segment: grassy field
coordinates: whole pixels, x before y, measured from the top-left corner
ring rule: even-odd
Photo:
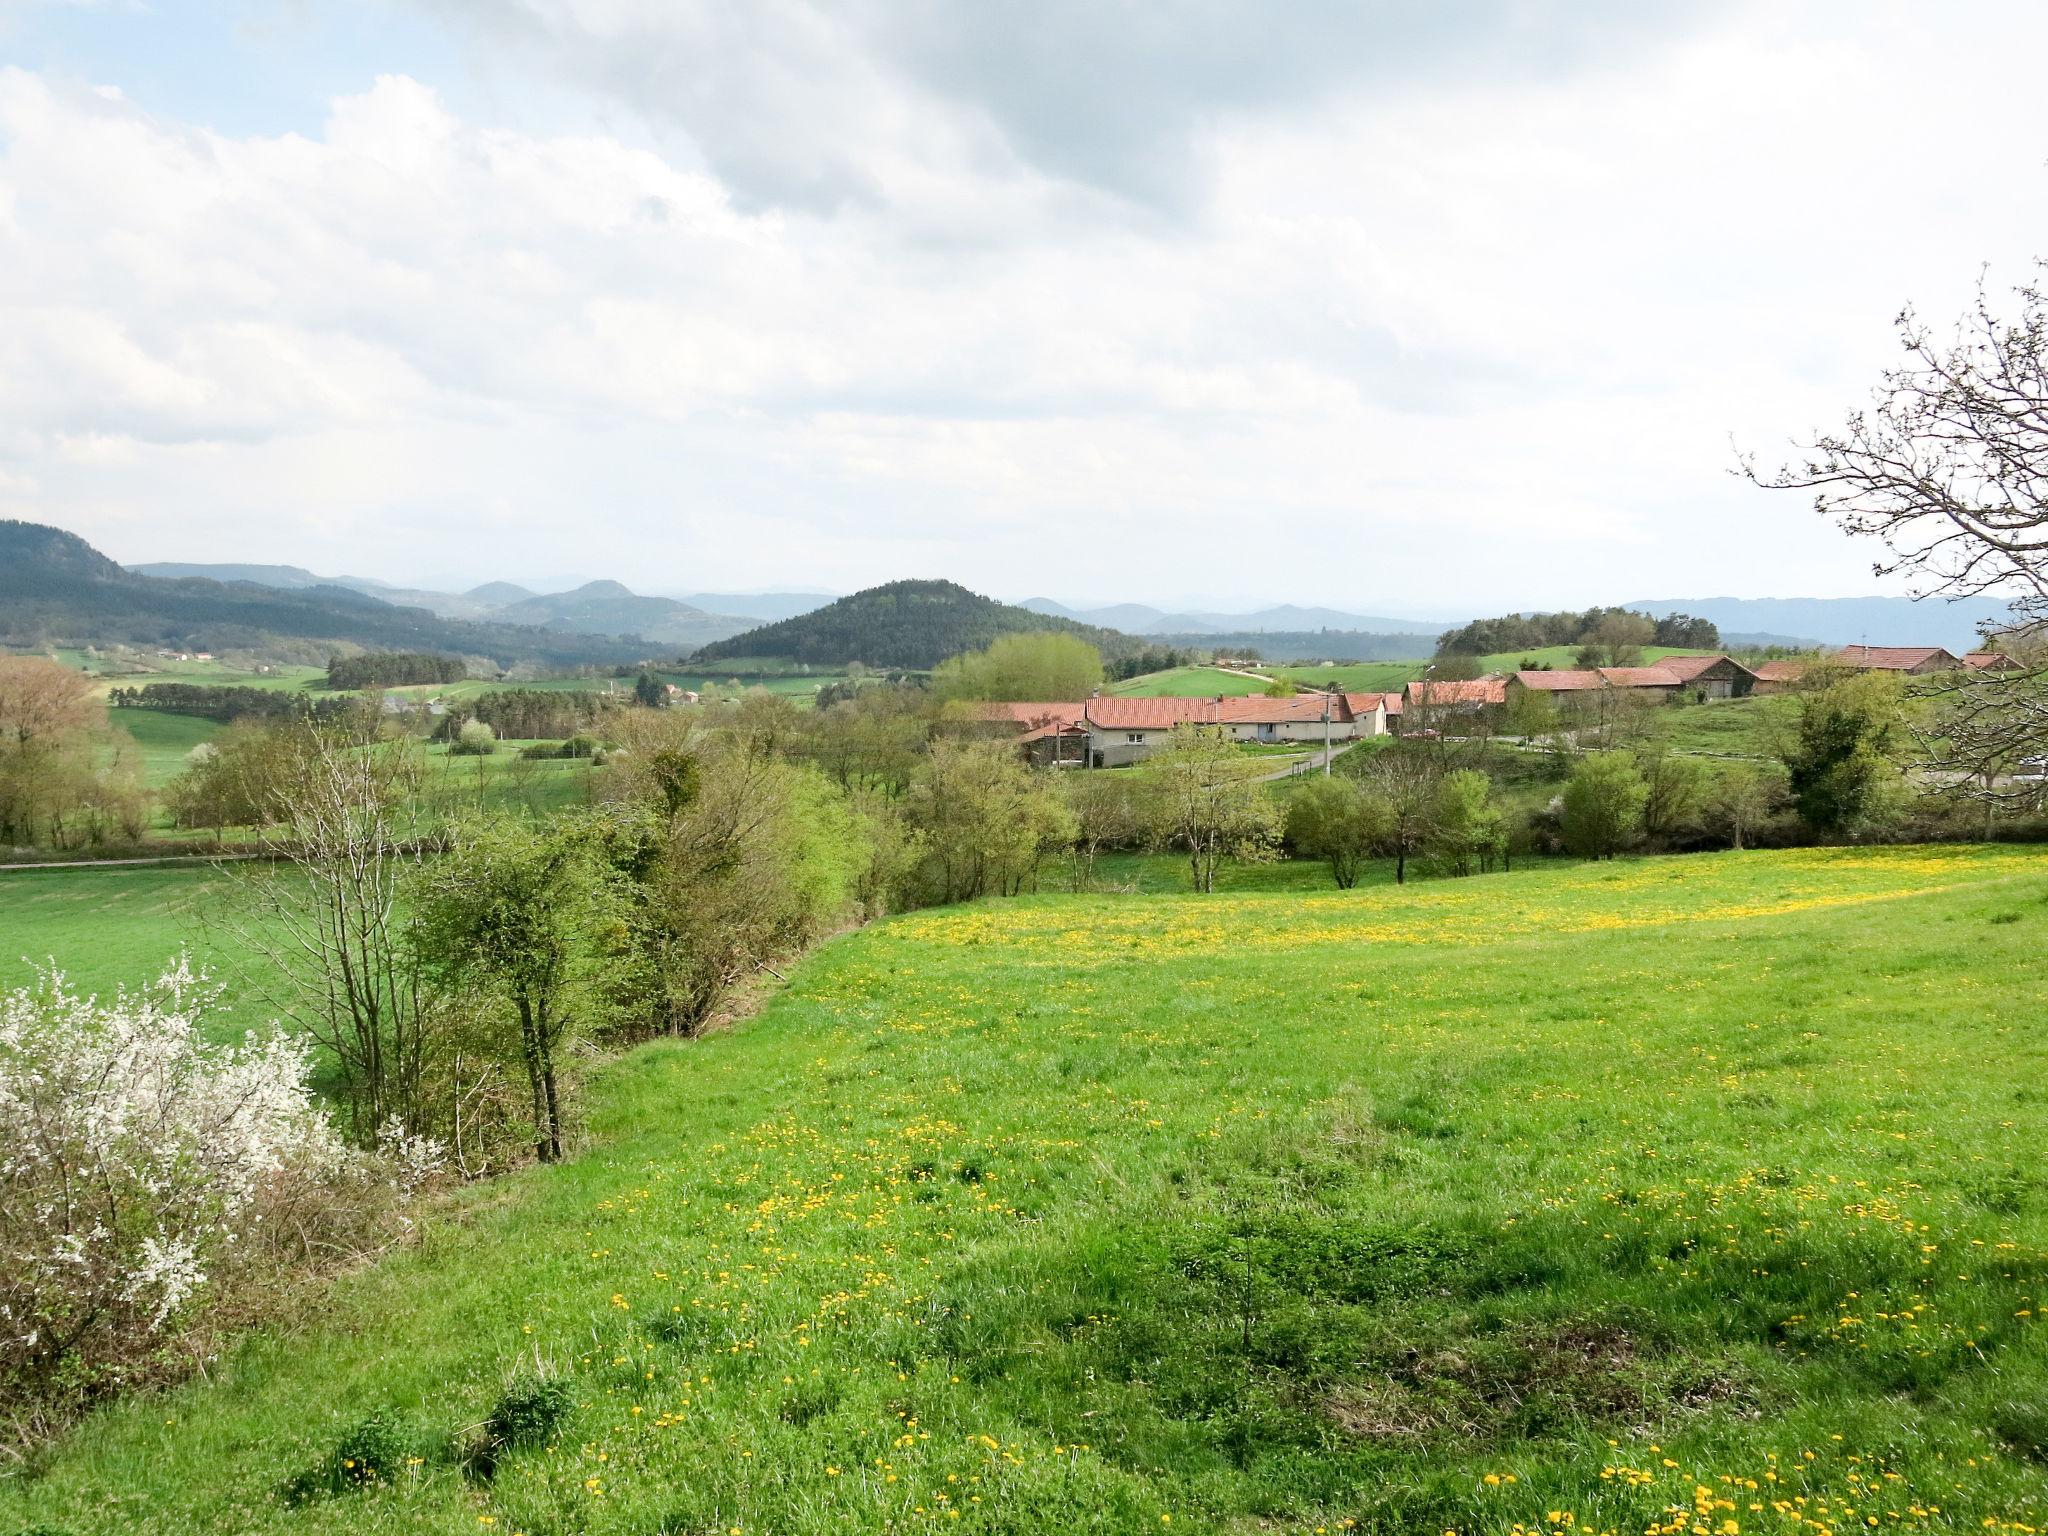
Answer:
[[[1114,684],[1107,691],[1115,695],[1129,697],[1243,697],[1262,693],[1267,685],[1264,679],[1210,667],[1195,666],[1175,668],[1143,675]]]
[[[37,968],[53,963],[81,990],[105,994],[152,981],[183,950],[194,963],[225,979],[239,958],[233,939],[220,925],[214,870],[203,864],[146,867],[108,867],[0,872],[0,989],[30,984]],[[262,1023],[262,1008],[251,999],[229,997],[214,1022],[223,1038]]]
[[[1797,722],[1798,698],[1781,694],[1674,707],[1658,714],[1671,746],[1684,750],[1763,758],[1775,756],[1781,738]]]
[[[1428,663],[1420,661],[1380,661],[1323,666],[1295,665],[1277,665],[1266,670],[1305,686],[1323,688],[1335,683],[1348,692],[1397,692],[1408,682],[1422,675]]]
[[[148,710],[121,708],[107,712],[113,729],[126,735],[138,748],[144,780],[150,788],[160,788],[185,768],[187,756],[194,747],[216,736],[223,727],[212,720]]]
[[[2044,1193],[2048,860],[2032,849],[1909,848],[1732,855],[1560,867],[1420,887],[1028,900],[914,914],[838,940],[803,966],[762,1016],[727,1035],[644,1048],[595,1075],[585,1153],[566,1165],[474,1187],[425,1220],[419,1244],[340,1284],[319,1320],[293,1336],[255,1338],[180,1391],[112,1406],[0,1484],[0,1530],[561,1533],[912,1531],[1840,1532],[1871,1529],[2039,1531],[2048,1520],[2048,1195]],[[568,1383],[574,1407],[549,1440],[466,1476],[449,1449],[517,1374],[542,1368]],[[374,1409],[399,1415],[411,1447],[388,1487],[292,1510],[279,1490]]]

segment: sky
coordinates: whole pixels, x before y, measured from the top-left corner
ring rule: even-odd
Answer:
[[[1759,492],[1732,474],[1738,446],[1770,463],[1868,397],[1904,304],[1946,324],[1980,281],[2005,294],[2048,252],[2048,119],[2022,63],[2048,54],[2048,8],[2007,0],[1660,0],[972,0],[0,0],[0,514],[72,528],[121,561],[267,561],[409,583],[618,579],[640,591],[848,590],[904,576],[945,576],[999,596],[1229,607],[1288,602],[1432,618],[1676,595],[1840,596],[1896,589],[1794,493]]]

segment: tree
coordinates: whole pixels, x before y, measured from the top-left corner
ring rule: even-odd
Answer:
[[[1869,408],[1851,414],[1842,429],[1817,435],[1795,461],[1766,476],[1747,455],[1739,470],[1760,487],[1811,492],[1813,509],[1853,534],[1879,541],[1889,553],[1873,565],[1878,575],[1905,574],[1925,596],[1996,594],[2011,600],[2021,649],[2034,652],[2023,672],[2002,674],[1967,670],[1927,685],[1937,701],[1937,724],[1918,742],[1922,764],[1944,776],[1953,792],[1992,801],[2032,799],[2034,787],[2005,776],[2016,762],[2048,751],[2048,574],[2048,293],[2038,276],[2014,290],[2015,315],[1996,314],[1980,283],[1976,302],[1947,338],[1938,338],[1909,305],[1894,321],[1907,359],[1882,373]],[[1795,768],[1795,795],[1840,826],[1832,792]],[[1869,755],[1845,779],[1873,785],[1884,781]]]
[[[1482,771],[1461,768],[1447,774],[1437,783],[1433,815],[1425,843],[1434,859],[1450,873],[1461,877],[1488,868],[1504,853],[1507,839],[1505,817],[1495,798],[1492,779]]]
[[[1386,842],[1393,818],[1387,798],[1377,787],[1347,776],[1311,776],[1289,800],[1286,815],[1286,839],[1300,855],[1325,860],[1339,889],[1354,887],[1368,859]]]
[[[1657,641],[1657,624],[1646,615],[1624,610],[1610,610],[1600,615],[1581,637],[1578,664],[1583,667],[1636,665],[1642,660],[1642,648]]]
[[[1634,756],[1645,787],[1642,821],[1643,833],[1652,838],[1666,838],[1691,824],[1702,804],[1708,785],[1708,770],[1700,760],[1673,753],[1660,741],[1654,741]]]
[[[497,734],[493,727],[484,721],[474,719],[465,722],[459,727],[456,738],[449,748],[449,755],[483,757],[495,754],[498,746]]]
[[[1894,673],[1821,668],[1810,674],[1799,696],[1799,717],[1785,756],[1791,794],[1806,826],[1823,835],[1863,833],[1891,822],[1902,811],[1907,785],[1892,754],[1904,743],[1903,685]]]
[[[663,708],[669,703],[667,689],[662,679],[652,672],[643,671],[637,677],[632,691],[636,703],[646,708]]]
[[[1757,827],[1774,814],[1786,799],[1787,791],[1782,773],[1767,770],[1759,764],[1736,762],[1723,767],[1707,797],[1707,810],[1729,837],[1732,848],[1742,850]]]
[[[1222,729],[1185,724],[1174,727],[1165,746],[1151,756],[1143,770],[1155,788],[1152,804],[1154,834],[1162,844],[1181,848],[1188,856],[1194,890],[1213,892],[1217,867],[1225,857],[1262,861],[1273,856],[1280,832],[1280,816],[1263,784],[1256,779],[1261,765],[1246,759]]]
[[[1093,879],[1096,858],[1101,849],[1134,843],[1143,835],[1147,812],[1143,803],[1144,777],[1140,774],[1100,771],[1067,772],[1061,781],[1066,804],[1073,821],[1077,887]]]
[[[1403,739],[1378,752],[1360,765],[1367,791],[1381,802],[1374,813],[1381,823],[1380,849],[1395,860],[1396,884],[1404,884],[1409,861],[1426,853],[1435,835],[1440,804],[1437,788],[1447,772],[1439,742],[1416,742]],[[1355,752],[1339,763],[1358,757]]]
[[[986,894],[1014,894],[1028,883],[1047,854],[1071,845],[1076,832],[1074,816],[1049,776],[1026,767],[1012,744],[989,739],[934,743],[925,766],[905,796],[905,816],[920,838],[923,854],[917,880],[918,894],[928,901],[944,903],[971,900]]]
[[[262,814],[278,826],[282,866],[260,861],[223,866],[234,901],[229,919],[252,962],[246,969],[251,983],[332,1061],[351,1136],[366,1146],[394,1114],[409,1129],[424,1130],[435,1120],[427,1089],[438,1007],[416,952],[403,933],[398,898],[423,853],[414,835],[424,819],[424,769],[419,746],[403,739],[364,745],[327,727],[301,722],[280,734],[276,743],[284,758]]]
[[[105,709],[92,695],[92,681],[82,673],[40,656],[0,656],[0,842],[30,844],[45,840],[63,847],[81,832],[78,821],[109,789],[100,759],[105,735]]]
[[[1597,752],[1580,760],[1567,782],[1562,795],[1562,833],[1566,847],[1578,855],[1599,859],[1609,858],[1631,846],[1641,834],[1648,789],[1632,758],[1618,752]]]
[[[941,663],[933,672],[932,688],[942,698],[980,700],[1079,700],[1100,687],[1104,680],[1103,660],[1097,648],[1079,635],[1051,631],[1000,635],[984,649],[956,655]]]
[[[596,855],[602,833],[583,818],[571,817],[541,824],[507,818],[459,828],[444,856],[421,867],[412,887],[410,939],[439,982],[451,989],[468,988],[499,1000],[517,1021],[516,1055],[529,1084],[536,1156],[545,1163],[560,1159],[565,1145],[560,1063],[595,1003],[594,977],[601,960],[601,926],[615,914],[607,873]]]

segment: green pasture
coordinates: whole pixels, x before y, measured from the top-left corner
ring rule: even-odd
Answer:
[[[185,768],[187,757],[194,747],[211,740],[223,727],[216,722],[192,716],[172,714],[151,710],[123,708],[107,712],[112,726],[136,745],[145,783],[152,788],[160,788]]]
[[[1329,665],[1283,664],[1259,669],[1311,688],[1326,688],[1334,684],[1347,692],[1397,692],[1409,681],[1422,676],[1428,664],[1422,661],[1370,661]]]
[[[1267,685],[1265,679],[1211,667],[1195,666],[1173,668],[1132,678],[1112,685],[1107,691],[1115,695],[1129,697],[1243,697],[1263,693]]]
[[[418,1212],[418,1240],[337,1284],[316,1317],[291,1333],[255,1335],[179,1390],[112,1404],[0,1480],[0,1528],[60,1532],[808,1533],[845,1531],[1334,1533],[2039,1531],[2048,1521],[2048,1218],[2047,855],[2027,848],[1912,847],[1735,854],[1561,866],[1402,887],[1033,898],[914,913],[841,938],[810,958],[760,1017],[703,1041],[655,1043],[588,1074],[586,1148],[567,1164],[471,1187]],[[379,1411],[402,1437],[376,1487],[293,1507],[283,1490]],[[565,1383],[566,1417],[483,1463],[458,1454],[513,1381],[539,1374]],[[70,941],[97,947],[102,923],[69,908]]]

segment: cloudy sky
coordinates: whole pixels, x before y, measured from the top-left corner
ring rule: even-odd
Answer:
[[[1791,435],[1838,419],[1896,353],[1889,322],[1906,300],[1947,318],[1978,277],[2008,288],[2048,246],[2048,119],[2028,71],[2048,50],[2048,8],[2012,0],[1434,0],[131,0],[0,0],[0,513],[72,527],[121,560],[266,560],[405,581],[616,577],[641,590],[850,589],[903,575],[946,575],[1009,598],[1320,602],[1368,612],[1444,615],[1666,595],[1844,595],[1873,591],[1869,558],[1798,503],[1733,480],[1731,438],[1772,458]]]

